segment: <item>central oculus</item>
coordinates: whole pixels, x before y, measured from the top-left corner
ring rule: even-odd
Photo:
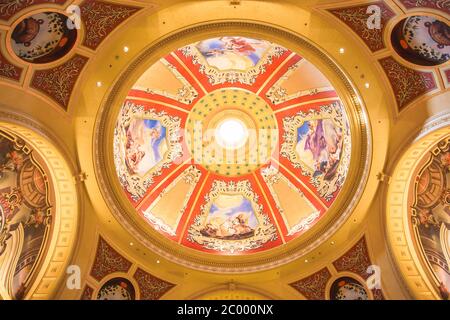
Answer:
[[[236,149],[240,148],[245,145],[247,141],[249,133],[247,128],[243,122],[237,119],[232,118],[224,120],[220,123],[215,131],[215,136],[217,143],[221,146],[226,149]]]

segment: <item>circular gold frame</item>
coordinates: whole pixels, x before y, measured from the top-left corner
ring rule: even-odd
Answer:
[[[79,190],[79,184],[74,184],[74,165],[70,161],[64,148],[49,134],[32,120],[18,115],[0,111],[0,128],[6,131],[11,132],[24,140],[39,155],[48,171],[48,178],[51,186],[54,199],[52,199],[54,211],[52,228],[49,232],[45,255],[42,256],[35,274],[32,279],[25,299],[53,299],[66,275],[66,270],[76,246],[76,242],[80,217],[79,212],[80,201]]]
[[[168,35],[146,48],[128,67],[115,82],[101,105],[95,122],[93,148],[95,173],[103,196],[116,219],[145,246],[169,260],[187,267],[204,271],[226,273],[242,273],[264,270],[288,263],[311,251],[325,241],[342,226],[357,204],[363,192],[368,176],[372,151],[371,146],[372,140],[369,120],[359,94],[347,76],[330,56],[301,36],[280,28],[269,25],[243,21],[223,21],[196,25]],[[340,98],[348,114],[352,145],[351,164],[345,183],[338,198],[324,217],[307,233],[292,242],[264,252],[239,256],[220,256],[203,253],[182,246],[166,238],[135,214],[135,210],[125,197],[116,176],[112,148],[113,134],[117,115],[129,89],[144,71],[164,55],[184,45],[209,37],[238,34],[244,36],[264,38],[266,40],[275,42],[297,52],[314,64],[330,79]]]

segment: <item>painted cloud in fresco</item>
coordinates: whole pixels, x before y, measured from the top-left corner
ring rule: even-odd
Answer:
[[[227,70],[231,69],[242,70],[246,70],[257,65],[266,51],[271,47],[269,42],[241,37],[220,37],[206,40],[198,43],[196,46],[206,60],[209,65],[217,68],[220,70]]]

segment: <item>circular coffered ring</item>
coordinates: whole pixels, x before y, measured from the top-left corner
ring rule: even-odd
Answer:
[[[290,262],[315,248],[329,237],[343,224],[358,202],[366,183],[371,156],[371,135],[368,120],[360,98],[353,86],[339,67],[321,50],[303,38],[286,31],[269,26],[243,22],[222,22],[196,26],[171,35],[152,45],[138,56],[120,76],[102,105],[99,112],[94,133],[95,170],[104,198],[119,222],[151,250],[172,261],[191,268],[214,272],[249,272],[270,268]],[[116,175],[112,146],[117,117],[130,88],[143,73],[164,55],[184,45],[205,39],[221,36],[232,36],[234,35],[276,42],[293,51],[298,52],[317,67],[330,79],[349,118],[348,125],[350,129],[352,145],[351,158],[359,160],[351,162],[346,181],[341,190],[342,195],[333,204],[325,217],[319,221],[312,231],[291,242],[264,252],[238,256],[225,256],[209,254],[181,246],[174,241],[168,239],[156,231],[136,215],[136,211],[124,194]]]

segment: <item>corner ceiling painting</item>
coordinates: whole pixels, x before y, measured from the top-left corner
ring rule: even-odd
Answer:
[[[23,140],[7,132],[0,131],[0,271],[5,276],[0,279],[8,291],[8,295],[16,299],[20,299],[24,297],[32,280],[35,270],[46,247],[48,235],[51,225],[51,209],[49,188],[46,174],[37,155]]]
[[[439,291],[443,299],[447,300],[450,296],[450,210],[450,137],[437,144],[429,154],[424,158],[425,163],[421,167],[414,182],[411,209],[411,220],[419,251],[424,259]]]
[[[44,12],[32,15],[20,21],[14,29],[11,36],[11,46],[15,54],[21,59],[27,62],[34,63],[48,63],[59,59],[69,52],[76,42],[77,36],[77,29],[68,29],[68,17],[60,13],[54,12]]]
[[[440,20],[430,16],[411,16],[399,22],[394,28],[391,38],[393,46],[399,55],[410,62],[420,65],[440,65],[450,60],[450,28],[446,22]]]
[[[236,36],[227,36],[202,41],[183,47],[168,54],[145,71],[129,92],[117,119],[114,138],[114,156],[117,175],[125,193],[138,215],[160,233],[184,246],[208,253],[226,255],[247,254],[271,249],[295,239],[312,227],[324,216],[335,201],[345,181],[350,162],[351,140],[347,114],[336,92],[326,77],[306,59],[284,47],[267,41]]]
[[[350,277],[342,277],[334,281],[330,289],[330,300],[369,300],[368,294],[366,288],[358,281]]]

